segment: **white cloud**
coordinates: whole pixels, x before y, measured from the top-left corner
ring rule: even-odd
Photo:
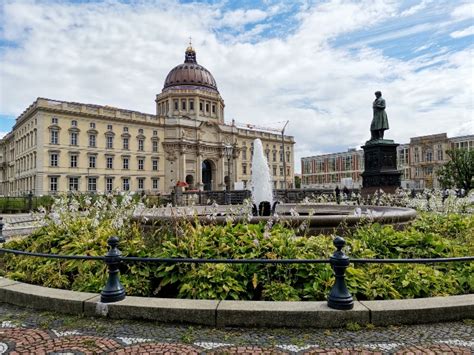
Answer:
[[[180,4],[173,2],[141,2],[133,6],[114,2],[69,5],[58,2],[6,2],[3,6],[3,36],[19,45],[4,49],[0,56],[0,113],[18,115],[38,96],[56,99],[101,104],[154,113],[155,95],[161,91],[164,80],[170,69],[183,61],[188,39],[192,35],[198,61],[213,73],[226,104],[226,119],[276,127],[289,118],[288,134],[295,135],[297,157],[355,147],[368,140],[373,92],[380,89],[387,101],[387,110],[391,128],[385,135],[403,144],[412,136],[443,132],[453,135],[459,133],[459,127],[464,127],[463,134],[474,133],[473,127],[465,122],[473,122],[473,84],[469,79],[473,71],[472,51],[468,49],[457,52],[439,50],[436,57],[427,56],[405,61],[385,56],[381,51],[369,47],[369,42],[359,43],[358,50],[330,47],[329,39],[373,26],[398,15],[398,1],[328,1],[306,8],[295,15],[299,22],[296,29],[279,38],[260,38],[261,33],[272,24],[266,20],[280,11],[278,7],[266,10],[226,10],[222,5]],[[224,32],[231,24],[237,27],[252,24],[249,30],[231,34]],[[402,38],[398,32],[387,36]]]
[[[453,38],[458,38],[474,35],[474,26],[471,26],[462,30],[452,32],[450,35]]]
[[[466,2],[456,7],[451,13],[451,17],[458,21],[463,20],[470,19],[474,17],[474,4],[471,2]]]

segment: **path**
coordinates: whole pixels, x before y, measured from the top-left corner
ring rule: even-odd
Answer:
[[[279,354],[408,354],[472,354],[474,350],[474,320],[426,325],[379,328],[375,327],[361,327],[356,324],[348,325],[347,329],[218,329],[198,326],[194,327],[145,322],[112,320],[76,317],[15,307],[0,303],[0,354],[91,354],[100,353],[123,354]]]

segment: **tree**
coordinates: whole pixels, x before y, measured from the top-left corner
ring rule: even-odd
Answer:
[[[295,175],[294,180],[295,189],[296,188],[301,188],[301,179],[300,177]]]
[[[473,179],[474,175],[474,150],[460,149],[453,149],[446,152],[450,158],[450,161],[443,165],[437,172],[438,179],[444,188],[450,188],[454,187],[458,188],[462,188],[467,191],[474,187],[474,183]]]

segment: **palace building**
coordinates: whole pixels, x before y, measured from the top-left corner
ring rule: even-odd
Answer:
[[[294,180],[294,138],[263,129],[254,129],[249,125],[241,126],[224,122],[224,101],[220,95],[213,75],[205,68],[197,63],[195,50],[190,46],[186,49],[184,63],[173,68],[166,77],[162,91],[156,97],[156,114],[148,114],[114,107],[38,98],[18,117],[12,131],[0,140],[0,195],[14,196],[31,192],[38,196],[73,191],[92,192],[132,191],[150,193],[169,193],[176,185],[184,185],[193,190],[222,190],[226,188],[247,188],[251,178],[253,139],[260,138],[266,153],[275,188],[291,188]]]

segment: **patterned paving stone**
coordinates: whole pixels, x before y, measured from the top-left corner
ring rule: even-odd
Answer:
[[[474,321],[455,322],[424,325],[379,328],[375,327],[361,327],[358,331],[343,329],[254,329],[195,327],[145,322],[76,317],[15,307],[0,303],[0,354],[168,354],[414,354],[474,354]]]

